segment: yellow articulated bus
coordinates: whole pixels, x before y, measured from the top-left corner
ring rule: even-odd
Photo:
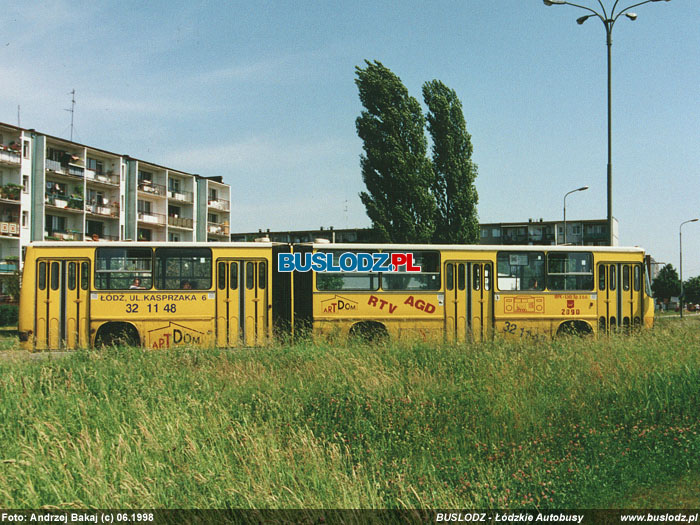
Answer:
[[[643,249],[606,247],[311,244],[244,243],[38,242],[27,247],[20,298],[19,334],[22,346],[28,350],[67,349],[122,343],[164,349],[180,345],[232,347],[266,345],[276,333],[311,332],[320,336],[436,339],[459,342],[493,338],[552,337],[564,332],[599,334],[618,329],[653,325],[653,305]],[[364,257],[372,267],[360,268],[347,263]]]
[[[483,340],[498,334],[507,338],[550,337],[563,333],[597,334],[620,328],[651,326],[653,322],[653,305],[643,249],[637,248],[558,246],[361,245],[327,244],[296,245],[294,250],[299,253],[332,252],[334,264],[339,265],[342,254],[372,252],[409,253],[421,272],[408,272],[404,265],[391,272],[295,273],[294,284],[296,322],[306,321],[316,334],[363,335],[397,338],[404,336],[452,341]]]
[[[149,244],[130,242],[113,243],[87,242],[80,243],[38,242],[29,246],[26,252],[20,301],[19,333],[22,345],[31,350],[54,349],[109,345],[117,342],[153,348],[165,348],[180,345],[214,346],[259,345],[268,341],[272,333],[272,265],[273,245],[269,243],[155,243]],[[277,311],[285,312],[284,304]]]

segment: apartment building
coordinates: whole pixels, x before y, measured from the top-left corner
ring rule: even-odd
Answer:
[[[480,223],[480,244],[489,245],[558,245],[562,244],[579,245],[604,246],[609,245],[607,220],[569,220],[565,223],[561,221],[549,221],[530,219],[526,222],[498,223]],[[613,246],[618,246],[618,225],[617,220],[613,218]]]
[[[87,240],[114,241],[123,240],[146,241],[228,241],[230,224],[230,186],[222,182],[221,177],[203,177],[100,149],[0,122],[0,274],[14,271],[22,262],[22,247],[31,241],[50,240],[76,241]]]

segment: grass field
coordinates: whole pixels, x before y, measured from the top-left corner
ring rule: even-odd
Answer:
[[[439,346],[416,343],[381,346],[307,344],[231,351],[182,349],[165,351],[130,349],[84,352],[43,359],[0,358],[0,508],[71,507],[204,508],[217,507],[332,508],[564,508],[654,506],[649,492],[662,485],[668,494],[690,482],[696,487],[700,450],[700,322],[664,322],[651,332],[600,339],[563,339],[542,343],[496,341],[475,345]],[[5,358],[18,352],[2,347]],[[680,505],[693,501],[668,497]]]

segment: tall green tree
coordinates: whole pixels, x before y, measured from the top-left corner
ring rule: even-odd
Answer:
[[[667,264],[662,267],[657,276],[652,283],[652,289],[655,298],[665,300],[680,294],[680,280],[676,270],[671,264]]]
[[[434,230],[435,200],[431,191],[433,184],[433,173],[427,155],[427,143],[424,132],[425,122],[419,102],[409,94],[399,77],[378,61],[365,61],[365,67],[356,67],[356,83],[364,110],[356,121],[357,132],[363,143],[364,152],[361,157],[362,177],[368,191],[359,194],[380,242],[419,243],[430,242]]]
[[[693,303],[697,304],[700,303],[700,276],[696,276],[691,278],[684,282],[684,287],[685,303]]]
[[[440,243],[477,243],[479,239],[479,227],[477,211],[478,194],[474,183],[477,175],[477,167],[471,159],[473,148],[470,135],[467,131],[461,103],[455,92],[437,79],[423,84],[423,93],[424,101],[428,109],[427,124],[432,140],[432,168],[434,173],[432,190],[437,203],[436,226],[432,241]]]

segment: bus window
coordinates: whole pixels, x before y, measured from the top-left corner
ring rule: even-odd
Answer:
[[[39,272],[38,281],[38,287],[41,291],[46,289],[46,263],[44,262],[40,262],[39,265],[39,269],[38,274]]]
[[[86,291],[89,287],[89,265],[86,261],[81,264],[81,288]]]
[[[513,251],[507,252],[498,252],[497,263],[497,282],[499,290],[504,291],[531,290],[544,290],[545,266],[544,252],[517,252]]]
[[[336,291],[347,290],[370,291],[379,290],[379,273],[373,272],[364,273],[356,272],[340,272],[336,273],[316,273],[316,288],[320,291]],[[333,265],[339,265],[340,255],[346,251],[331,251],[333,254]]]
[[[226,288],[226,266],[227,266],[225,262],[218,262],[218,289],[221,290]]]
[[[616,266],[614,265],[610,265],[609,270],[609,290],[614,291],[616,288]]]
[[[245,271],[246,273],[246,289],[251,290],[254,288],[254,262],[247,262]]]
[[[212,285],[212,257],[210,248],[159,248],[155,250],[156,268],[156,275],[155,282],[157,288],[167,290],[189,289],[202,290],[210,289]]]
[[[623,279],[622,277],[623,283],[623,290],[625,291],[629,291],[630,289],[630,272],[629,265],[623,265]]]
[[[604,291],[606,287],[606,285],[605,266],[601,264],[599,266],[599,290]]]
[[[463,291],[461,290],[465,290],[466,284],[466,269],[465,264],[461,263],[459,264],[458,265],[458,290]]]
[[[547,261],[547,287],[551,290],[593,290],[594,286],[594,279],[591,253],[569,252],[553,252],[548,254]]]
[[[452,263],[448,263],[446,269],[446,279],[445,285],[447,290],[449,291],[453,290],[454,286],[454,264]]]
[[[77,263],[73,262],[69,262],[68,267],[68,290],[75,290],[77,286],[76,277],[77,277],[77,273],[76,269]]]
[[[59,262],[51,262],[51,290],[57,290],[59,287]]]
[[[234,290],[238,288],[238,263],[233,261],[230,265],[230,275],[229,279],[230,283],[230,289]]]
[[[413,265],[422,267],[420,272],[406,272],[406,265],[399,266],[396,272],[382,272],[382,288],[385,290],[440,290],[440,257],[439,252],[431,251],[412,251],[413,259]]]
[[[634,290],[635,292],[639,292],[641,288],[641,266],[639,265],[635,265],[634,268]]]
[[[481,265],[477,264],[473,264],[473,273],[472,286],[473,290],[478,291],[481,289]]]
[[[491,288],[491,265],[489,264],[485,264],[484,267],[484,290],[489,291]]]
[[[264,262],[260,262],[259,265],[258,272],[259,270],[258,281],[258,285],[260,289],[265,289],[266,287],[267,278],[266,267],[266,263]]]
[[[140,280],[139,288],[148,289],[152,288],[152,251],[148,248],[97,248],[95,259],[95,288],[105,290],[125,290],[130,288],[136,279]]]

